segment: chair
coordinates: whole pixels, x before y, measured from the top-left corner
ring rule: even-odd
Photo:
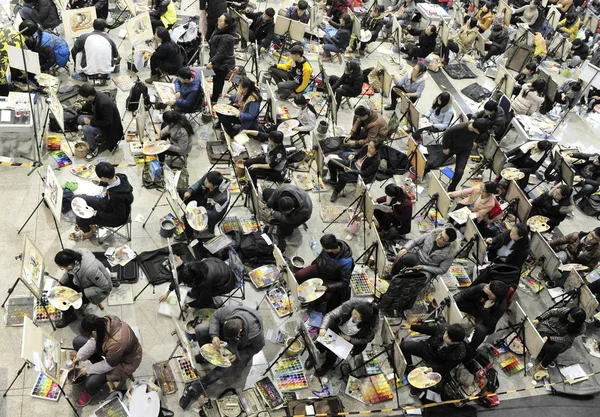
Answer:
[[[128,242],[131,241],[132,231],[132,226],[131,213],[129,213],[127,222],[120,226],[112,227],[102,226],[101,228],[106,230],[106,234],[100,238],[100,233],[98,233],[98,243],[101,244],[109,238],[115,235],[117,235],[123,238]],[[120,232],[124,227],[126,232]]]
[[[200,86],[200,90],[197,95],[196,100],[194,104],[193,109],[188,111],[184,111],[183,113],[188,116],[189,123],[195,122],[198,126],[202,125],[201,118],[204,108],[204,94]]]

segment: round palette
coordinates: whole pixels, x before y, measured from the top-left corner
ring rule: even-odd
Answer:
[[[87,179],[89,179],[95,176],[95,169],[94,165],[84,164],[76,167],[72,167],[69,171],[74,175],[80,178]]]
[[[160,399],[158,393],[154,391],[147,392],[147,389],[145,385],[140,385],[134,389],[129,402],[129,407],[131,417],[135,417],[158,416],[160,411]]]
[[[372,32],[368,30],[362,29],[361,28],[360,35],[360,41],[363,42],[368,42],[371,40],[372,36]]]
[[[548,217],[542,216],[536,215],[538,216],[534,216],[530,217],[527,221],[527,224],[532,232],[538,232],[542,233],[546,231],[550,228],[548,224],[547,223],[549,219]]]
[[[205,230],[208,226],[208,218],[205,207],[200,206],[199,208],[197,205],[197,201],[190,201],[186,207],[185,213],[187,221],[192,228],[197,231],[201,231]]]
[[[408,381],[410,385],[416,388],[423,389],[429,388],[434,386],[440,382],[442,378],[440,374],[435,372],[431,372],[431,368],[427,367],[418,367],[411,371],[408,376]]]
[[[290,136],[294,134],[295,133],[293,129],[299,126],[300,122],[296,119],[291,119],[283,122],[278,126],[277,130],[283,133],[285,137],[286,136]]]
[[[88,205],[84,199],[80,197],[75,197],[71,202],[71,208],[76,215],[81,218],[88,219],[94,216],[94,209]]]
[[[145,155],[156,155],[163,152],[167,151],[170,147],[170,143],[165,140],[158,140],[160,141],[149,142],[144,144],[141,152]]]
[[[524,178],[525,174],[516,168],[506,168],[501,171],[501,177],[506,180],[510,181],[511,180],[519,180],[523,178]]]
[[[239,116],[240,112],[238,109],[231,105],[225,104],[217,104],[213,105],[213,110],[217,113],[229,116]]]
[[[302,303],[306,303],[314,301],[320,298],[326,291],[317,291],[317,288],[323,285],[323,280],[319,278],[313,278],[306,281],[298,286],[298,298]]]
[[[584,265],[576,263],[570,263],[568,264],[563,265],[559,268],[563,271],[584,271],[588,269],[588,267]]]
[[[215,366],[222,367],[228,367],[232,366],[232,362],[228,359],[233,355],[229,350],[223,347],[220,348],[220,351],[217,351],[215,347],[210,343],[203,345],[200,349],[200,353],[204,359],[205,359],[210,363]]]
[[[47,297],[50,304],[61,311],[65,311],[72,306],[76,309],[79,309],[82,305],[82,294],[77,292],[72,288],[60,286],[57,286],[50,289]]]

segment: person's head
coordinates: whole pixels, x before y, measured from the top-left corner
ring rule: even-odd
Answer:
[[[183,83],[187,84],[193,82],[194,78],[194,75],[189,67],[182,67],[182,68],[178,70],[177,75],[178,79]]]
[[[340,243],[336,237],[332,234],[326,234],[321,237],[320,242],[322,248],[325,252],[337,254],[341,249]]]
[[[541,79],[537,79],[531,83],[531,90],[536,92],[539,95],[544,95],[546,90],[547,83],[546,80],[539,78]],[[525,96],[527,92],[524,92]]]
[[[371,111],[368,107],[360,105],[355,110],[354,114],[359,120],[364,121],[368,119],[371,113]]]
[[[490,2],[486,2],[481,6],[481,10],[486,13],[491,11],[493,7]]]
[[[581,47],[582,46],[584,42],[580,38],[576,38],[576,39],[572,41],[572,49],[576,49]]]
[[[254,81],[249,78],[245,76],[241,78],[240,85],[240,90],[242,94],[242,95],[247,96],[253,93],[256,89],[256,85]]]
[[[463,342],[465,337],[465,331],[463,327],[459,324],[452,324],[447,327],[445,333],[444,331],[443,339],[446,344],[454,344]]]
[[[163,122],[170,126],[180,126],[186,130],[189,135],[193,135],[194,132],[192,127],[188,120],[181,114],[177,112],[173,111],[166,111],[163,115]]]
[[[194,286],[197,282],[203,282],[206,278],[202,270],[197,263],[193,262],[188,262],[183,264],[177,269],[178,281],[190,287]]]
[[[491,181],[487,181],[489,182],[485,182],[480,185],[480,189],[482,194],[482,196],[486,197],[490,195],[494,195],[498,193],[497,188],[497,184]]]
[[[553,146],[551,142],[547,140],[537,141],[536,147],[541,151],[549,151],[552,147]]]
[[[585,239],[585,243],[589,245],[596,244],[600,243],[600,227],[596,227],[596,228],[588,233]]]
[[[483,288],[483,292],[487,295],[488,299],[493,300],[501,300],[505,298],[507,294],[508,290],[507,285],[503,282],[498,280],[494,280],[487,284]]]
[[[406,200],[408,196],[402,188],[395,184],[389,184],[385,187],[384,191],[386,195],[387,196],[397,200],[395,201],[401,201]]]
[[[108,182],[114,180],[116,175],[115,168],[111,163],[107,162],[99,162],[95,168],[95,172],[97,176],[101,182]]]
[[[80,88],[78,92],[79,96],[80,96],[85,100],[89,102],[95,101],[94,100],[97,95],[97,93],[95,89],[91,84],[87,83],[84,83]]]
[[[491,122],[489,119],[483,118],[479,118],[474,120],[469,124],[469,130],[470,130],[480,135],[488,132],[491,126]]]
[[[26,4],[33,4],[33,1],[35,0],[24,0],[22,1]]]
[[[289,214],[293,211],[295,207],[293,198],[292,198],[288,196],[282,196],[278,201],[278,207],[279,211],[285,214]]]
[[[422,63],[419,63],[414,66],[411,74],[414,79],[423,74],[427,71],[427,69],[426,65]]]
[[[368,151],[367,149],[368,156],[373,156],[380,150],[383,145],[383,141],[382,141],[378,139],[373,139],[375,140],[371,140],[368,144]]]
[[[498,24],[496,24],[492,26],[492,33],[497,35],[503,32],[504,29],[502,25]]]
[[[309,6],[308,2],[304,0],[300,0],[297,5],[297,10],[299,15],[303,15],[306,11],[307,12]]]
[[[224,13],[218,18],[217,25],[217,29],[223,30],[233,25],[234,24],[234,20],[232,15],[228,13]]]
[[[489,100],[485,103],[484,108],[484,112],[485,116],[490,116],[494,114],[497,110],[498,106],[498,103],[494,100]]]
[[[171,37],[169,31],[164,27],[161,26],[156,29],[155,37],[162,43],[168,42],[171,41]]]
[[[276,146],[282,144],[284,139],[284,135],[282,132],[278,131],[274,131],[270,132],[268,136],[268,140],[271,145]]]
[[[63,249],[56,254],[54,260],[57,265],[60,269],[69,271],[73,269],[76,263],[80,263],[82,259],[82,255],[74,250],[68,249]]]
[[[577,14],[574,12],[568,12],[566,16],[566,23],[567,25],[571,25],[575,23],[577,19]]]
[[[39,27],[34,21],[30,20],[25,20],[20,23],[19,27],[19,31],[21,32],[24,37],[28,38],[33,37],[36,32],[38,31]]]
[[[582,85],[580,81],[577,81],[571,84],[571,89],[576,92],[577,92],[581,91],[582,87]]]
[[[511,229],[510,234],[510,238],[514,241],[518,241],[522,239],[522,238],[526,238],[527,239],[529,235],[529,228],[526,224],[522,223],[516,223]]]
[[[346,66],[345,64],[344,72],[349,75],[361,71],[360,64],[357,60],[348,60],[350,61],[346,61]]]
[[[343,13],[340,18],[340,25],[343,27],[350,26],[348,25],[352,24],[352,20],[349,14],[347,13]]]
[[[561,321],[568,323],[567,331],[572,334],[579,334],[581,327],[585,322],[586,318],[586,314],[584,310],[580,307],[574,307],[566,312],[565,317]]]
[[[301,62],[304,58],[304,50],[302,46],[300,45],[294,45],[290,50],[290,55],[292,60],[296,62]]]
[[[557,187],[552,191],[552,196],[555,201],[560,201],[571,196],[572,190],[573,189],[569,186],[565,185],[561,185]]]
[[[376,312],[371,303],[365,302],[361,302],[353,309],[351,315],[351,319],[354,324],[368,323]]]
[[[434,25],[428,25],[425,29],[425,33],[429,36],[437,36],[437,27]]]
[[[263,19],[264,21],[268,21],[273,19],[275,15],[275,11],[273,8],[269,7],[270,8],[267,8],[263,14]]]
[[[473,17],[474,18],[470,18],[468,21],[469,28],[473,29],[473,28],[477,27],[478,23],[478,21],[477,19]]]
[[[212,191],[213,190],[221,185],[224,179],[222,174],[220,172],[216,171],[211,171],[206,174],[205,182],[204,180],[204,186],[208,189]]]
[[[372,15],[374,17],[378,17],[384,13],[385,9],[386,8],[382,5],[377,5],[373,8]]]
[[[107,334],[106,329],[106,320],[102,317],[97,316],[93,314],[87,314],[82,320],[80,326],[80,331],[83,336],[94,338],[97,346],[102,346],[104,341]]]
[[[457,238],[457,234],[456,230],[450,227],[447,227],[437,234],[436,239],[436,244],[440,247],[444,247],[450,244],[456,240]]]
[[[105,19],[98,18],[93,21],[93,29],[96,31],[104,31],[107,26],[107,23]]]
[[[528,76],[537,72],[537,64],[533,62],[531,62],[527,64],[523,70],[523,73]]]
[[[303,109],[306,105],[307,107],[308,102],[305,96],[301,94],[296,94],[294,97],[294,103],[298,106]]]
[[[446,91],[444,91],[436,97],[432,107],[435,108],[440,108],[440,109],[445,107],[450,103],[452,96]]]
[[[534,9],[538,7],[539,1],[537,0],[531,0],[529,3],[529,8]]]
[[[596,166],[600,166],[600,155],[597,154],[593,159],[593,164]]]
[[[223,340],[228,342],[234,343],[238,341],[241,337],[243,333],[244,329],[244,325],[242,319],[235,317],[225,321],[222,328],[222,334]]]

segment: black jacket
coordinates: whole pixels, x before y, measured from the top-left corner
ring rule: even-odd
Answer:
[[[120,226],[126,223],[131,212],[131,206],[134,200],[133,193],[133,189],[125,174],[115,174],[120,180],[120,185],[113,187],[107,189],[105,199],[107,203],[103,210],[98,210],[94,218],[97,220],[97,224],[112,227]]]
[[[503,28],[502,32],[498,34],[492,32],[489,37],[488,40],[492,42],[491,46],[496,48],[503,52],[505,51],[508,45],[509,39],[509,33],[507,29]]]
[[[119,140],[123,137],[123,128],[120,115],[116,104],[111,97],[104,93],[98,92],[92,104],[94,119],[92,119],[90,125],[102,129],[106,142],[108,145],[109,149],[115,146]]]
[[[310,219],[313,208],[312,201],[307,192],[294,185],[288,184],[283,184],[274,191],[272,195],[266,203],[268,207],[274,210],[273,219],[276,221],[293,227],[298,226]],[[278,202],[283,196],[292,198],[294,201],[294,208],[291,213],[284,213],[279,210]]]
[[[211,21],[216,22],[221,15],[227,13],[227,2],[224,0],[200,0],[200,4],[199,6],[200,10],[206,10],[207,16],[207,21]]]
[[[578,56],[583,60],[587,59],[587,58],[589,54],[589,47],[584,41],[580,46],[579,48],[573,49],[573,54],[574,56]]]
[[[451,153],[456,153],[472,149],[474,141],[478,138],[478,134],[469,130],[468,128],[469,122],[465,122],[449,128],[444,132],[442,142],[443,149],[449,149]]]
[[[574,158],[578,159],[578,161],[574,162],[573,165],[577,173],[582,179],[585,184],[596,185],[600,182],[600,166],[594,165],[593,161],[598,154],[578,153],[573,153],[571,156]]]
[[[526,168],[530,169],[535,172],[542,166],[547,157],[550,153],[550,150],[546,151],[542,157],[537,162],[530,157],[531,149],[524,153],[520,145],[505,153],[508,158],[508,162],[512,164],[518,168]]]
[[[466,346],[463,342],[444,346],[443,336],[448,326],[447,324],[441,324],[437,326],[419,325],[411,325],[411,330],[423,334],[431,335],[427,340],[427,353],[435,359],[427,361],[426,365],[432,368],[434,372],[446,374],[463,361],[466,355]]]
[[[319,275],[323,280],[329,291],[333,291],[340,292],[344,301],[350,297],[350,280],[352,271],[354,267],[354,262],[352,256],[352,250],[346,242],[340,240],[341,251],[334,257],[323,250],[313,262],[317,267]]]
[[[38,0],[34,7],[37,11],[38,17],[43,28],[46,29],[52,29],[59,25],[61,22],[56,6],[52,0]]]
[[[485,117],[485,110],[481,110],[473,115],[473,119],[481,118],[485,118],[489,120],[492,124],[491,128],[496,138],[499,138],[504,132],[506,125],[506,117],[503,107],[498,106],[494,114]]]
[[[434,51],[436,44],[437,35],[426,35],[425,30],[419,29],[412,29],[412,27],[409,31],[410,34],[414,36],[418,36],[418,52],[417,56],[420,58],[424,58]]]
[[[363,79],[362,71],[356,71],[355,73],[349,74],[344,73],[338,80],[335,85],[332,86],[332,90],[335,92],[340,86],[345,86],[345,92],[349,96],[353,96],[355,97],[361,94],[362,91]]]
[[[166,42],[162,42],[156,50],[150,59],[158,59],[161,63],[159,66],[161,69],[171,75],[175,75],[183,65],[183,58],[180,53],[179,46],[175,43],[171,41]]]
[[[363,163],[359,172],[366,184],[370,183],[374,181],[380,164],[380,156],[378,151],[374,156],[366,158]],[[366,156],[368,151],[368,144],[365,144],[355,155],[354,162]]]
[[[358,306],[362,304],[372,305],[374,312],[370,320],[359,323],[357,326],[359,330],[356,334],[351,335],[350,343],[354,345],[365,345],[371,342],[375,337],[379,329],[379,309],[369,302],[358,298],[354,298],[343,303],[343,304],[326,314],[321,325],[321,329],[330,329],[339,334],[339,327],[350,320],[352,317],[352,311]]]
[[[350,42],[352,31],[352,24],[349,24],[344,27],[330,20],[330,24],[337,29],[336,34],[331,39],[336,46],[343,52],[348,46]]]
[[[224,29],[218,29],[214,31],[209,41],[210,49],[210,54],[209,62],[212,63],[214,70],[228,72],[232,70],[235,66],[235,62],[234,47],[235,39],[233,35],[235,29],[232,25]]]
[[[256,12],[254,13],[246,13],[246,17],[252,19],[252,23],[249,28],[253,32],[258,43],[260,43],[264,40],[270,41],[273,40],[275,23],[274,18],[264,22],[263,16],[263,12]]]
[[[510,237],[510,230],[508,230],[493,238],[492,243],[488,245],[488,260],[494,263],[502,263],[512,265],[521,269],[526,260],[527,260],[530,244],[528,236],[524,236],[513,244],[511,253],[505,258],[497,258],[497,251],[511,240]]]
[[[493,306],[487,309],[483,307],[484,303],[487,299],[487,295],[482,291],[486,284],[479,284],[460,291],[454,298],[460,311],[473,315],[476,319],[478,323],[484,324],[488,329],[488,335],[494,332],[497,323],[504,314],[508,307],[506,298],[501,300],[497,299]]]
[[[363,18],[361,24],[362,28],[370,31],[372,35],[370,42],[376,41],[379,34],[385,23],[385,17],[384,15],[374,18],[369,14]]]
[[[195,280],[192,286],[192,293],[202,293],[202,298],[214,297],[212,296],[227,294],[235,288],[237,280],[235,274],[223,260],[213,257],[209,257],[193,263],[200,270],[202,275]],[[169,288],[171,291],[175,289],[175,284],[172,282]],[[191,294],[195,299],[198,295]]]

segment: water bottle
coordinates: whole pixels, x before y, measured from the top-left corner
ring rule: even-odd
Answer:
[[[22,112],[21,110],[22,115],[23,123],[27,123],[29,122],[30,114],[30,107],[28,102],[24,101],[22,103]]]
[[[15,123],[19,123],[21,122],[22,114],[22,107],[20,101],[17,100],[15,103]]]
[[[318,256],[320,253],[319,245],[315,238],[313,237],[310,244],[311,249],[314,256]]]

